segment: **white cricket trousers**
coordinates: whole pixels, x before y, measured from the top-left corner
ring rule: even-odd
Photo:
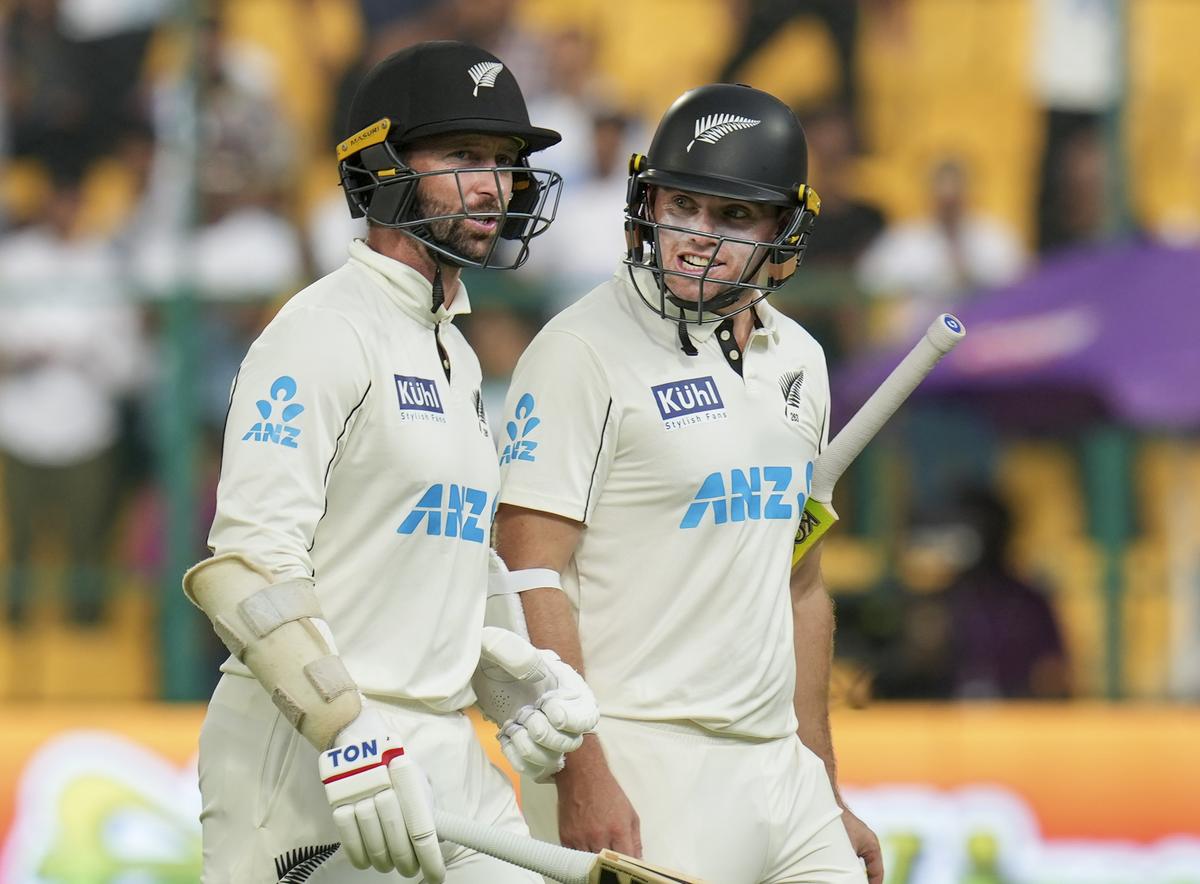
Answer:
[[[866,884],[865,868],[850,844],[822,761],[795,737],[759,742],[720,736],[691,724],[643,722],[603,717],[597,730],[608,764],[640,818],[644,860],[720,884]],[[537,785],[526,779],[522,783],[522,805],[534,836],[557,841],[556,787]]]
[[[280,715],[257,680],[226,673],[215,690],[200,734],[199,779],[202,796],[203,884],[277,884],[288,869],[293,869],[286,884],[351,884],[421,880],[353,868],[343,851],[330,848],[340,840],[318,774],[317,751]],[[509,781],[490,762],[477,740],[470,720],[462,713],[438,714],[421,707],[369,700],[395,729],[430,780],[439,808],[514,832],[527,833]],[[540,876],[443,842],[449,884],[541,884]]]

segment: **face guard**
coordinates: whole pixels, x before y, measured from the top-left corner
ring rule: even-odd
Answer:
[[[688,177],[675,182],[670,176],[647,175],[645,156],[635,153],[631,159],[625,222],[627,254],[623,262],[629,269],[630,280],[644,302],[660,316],[683,323],[700,324],[719,322],[750,307],[781,287],[794,273],[806,249],[812,225],[820,210],[820,199],[810,187],[800,184],[790,205],[779,199],[753,199],[725,189],[720,182]],[[769,242],[718,234],[656,221],[651,214],[649,188],[654,185],[754,202],[767,202],[784,208],[777,235]],[[694,272],[663,267],[661,234],[666,230],[712,245],[711,256],[705,266],[697,265]],[[749,245],[752,250],[734,280],[709,278],[711,271],[727,245]],[[695,301],[681,297],[671,289],[671,282],[676,279],[694,281],[699,284],[699,298]],[[656,290],[645,291],[634,269],[649,270],[656,284]],[[749,292],[757,295],[731,312],[721,313]]]
[[[339,169],[343,188],[353,216],[365,216],[380,226],[401,230],[453,265],[489,269],[516,269],[528,260],[531,239],[545,232],[556,216],[563,178],[552,170],[530,168],[525,155],[513,166],[449,169],[418,172],[404,164],[397,145],[386,140],[390,122],[384,118],[338,146]],[[504,192],[501,175],[511,174],[512,193],[507,203],[474,209],[468,207],[461,175],[484,173],[494,175],[497,194]],[[419,192],[421,179],[453,175],[459,200],[456,208],[427,213]],[[486,252],[481,258],[464,253],[460,222],[467,219],[479,221],[494,219],[497,223]]]

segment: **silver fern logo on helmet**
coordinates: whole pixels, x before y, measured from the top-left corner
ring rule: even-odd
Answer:
[[[473,96],[477,96],[480,87],[494,87],[498,75],[503,69],[503,64],[498,62],[479,62],[469,68],[468,72],[475,85]]]
[[[726,135],[736,131],[752,128],[760,124],[760,120],[756,120],[733,114],[724,113],[707,115],[696,120],[694,137],[685,148],[689,153],[696,141],[714,144]]]

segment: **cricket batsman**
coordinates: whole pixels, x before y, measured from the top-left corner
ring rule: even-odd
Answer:
[[[203,880],[209,884],[415,880],[469,884],[533,884],[540,877],[468,850],[438,843],[433,806],[503,829],[526,832],[509,783],[488,761],[463,710],[477,699],[499,726],[507,757],[535,779],[551,775],[596,721],[595,701],[579,676],[552,654],[485,623],[491,520],[499,484],[495,450],[481,404],[479,363],[452,320],[471,309],[461,267],[513,269],[527,258],[530,241],[552,222],[561,177],[529,166],[530,155],[559,141],[558,133],[531,125],[520,88],[503,62],[481,49],[452,41],[419,44],[387,58],[368,74],[352,102],[346,138],[337,148],[340,176],[352,214],[368,218],[367,240],[350,243],[348,263],[294,296],[250,348],[232,388],[210,558],[188,570],[183,589],[208,616],[231,653],[209,706],[200,739],[199,775],[202,794]],[[504,708],[504,691],[488,689],[488,679],[505,680],[513,654],[537,654],[548,678],[544,692],[520,709]]]
[[[631,159],[625,225],[628,251],[612,277],[548,323],[523,355],[510,386],[497,528],[499,551],[514,574],[532,640],[583,671],[600,704],[601,721],[549,787],[529,786],[522,799],[535,834],[558,836],[563,844],[590,850],[611,847],[726,884],[881,884],[883,873],[878,840],[839,799],[827,706],[833,627],[832,604],[821,579],[819,546],[792,568],[793,542],[811,485],[814,461],[827,443],[830,405],[826,363],[819,343],[765,300],[794,274],[820,205],[808,182],[806,137],[792,111],[775,97],[747,86],[718,84],[687,91],[664,114],[647,153]]]

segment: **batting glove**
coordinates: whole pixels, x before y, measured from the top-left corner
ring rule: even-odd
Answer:
[[[420,767],[406,753],[398,736],[390,731],[376,710],[366,709],[336,737],[334,747],[319,755],[319,771],[347,857],[357,869],[373,867],[381,873],[395,869],[408,878],[421,873],[429,884],[439,884],[445,879],[445,866],[434,825],[432,789]]]
[[[545,782],[564,767],[564,754],[581,747],[584,734],[594,730],[600,716],[594,695],[581,676],[552,651],[535,647],[515,633],[494,627],[483,627],[480,661],[472,681],[483,715],[498,725],[498,738],[504,755],[515,769],[539,782]]]

